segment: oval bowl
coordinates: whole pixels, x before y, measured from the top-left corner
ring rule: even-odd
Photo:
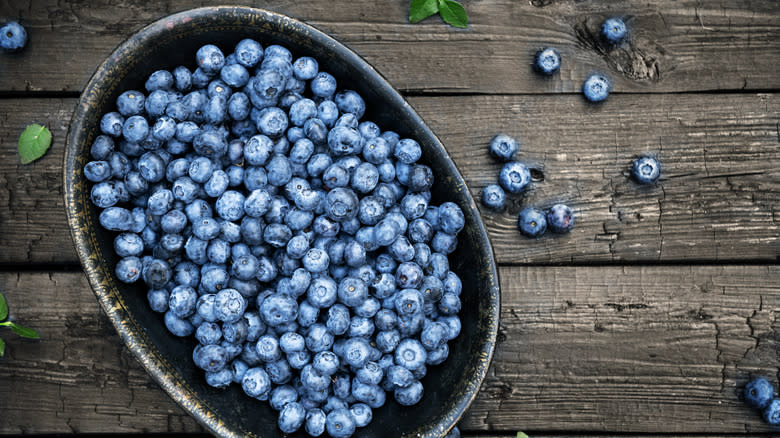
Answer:
[[[368,108],[364,119],[375,121],[384,130],[394,130],[403,136],[416,139],[423,148],[423,161],[433,168],[436,180],[431,201],[436,204],[449,200],[457,203],[465,213],[466,226],[459,236],[458,248],[450,257],[451,267],[461,278],[463,285],[460,335],[450,343],[450,356],[444,364],[430,368],[423,382],[425,390],[423,400],[412,408],[401,407],[390,397],[382,408],[375,410],[372,424],[357,430],[356,437],[439,437],[445,435],[462,417],[476,396],[493,356],[498,327],[500,300],[497,273],[492,249],[476,206],[464,181],[442,144],[405,100],[383,77],[358,55],[321,31],[294,19],[265,10],[242,7],[214,7],[189,10],[163,18],[141,29],[126,40],[100,65],[85,87],[72,118],[67,139],[63,170],[67,216],[76,251],[94,293],[127,347],[159,385],[181,406],[207,429],[218,436],[283,436],[277,426],[277,414],[268,404],[246,397],[236,384],[222,391],[208,386],[201,371],[192,364],[191,352],[196,342],[193,337],[182,339],[169,334],[160,315],[149,310],[146,298],[146,288],[139,283],[128,285],[116,280],[113,269],[118,259],[113,250],[113,234],[98,225],[99,210],[89,202],[90,186],[81,169],[89,160],[90,145],[99,133],[99,120],[104,113],[114,110],[116,98],[126,89],[142,89],[146,77],[155,70],[183,65],[193,68],[195,51],[204,44],[214,43],[228,54],[242,38],[254,38],[263,45],[280,44],[290,49],[295,56],[314,56],[322,69],[335,75],[340,88],[353,88],[364,97]]]

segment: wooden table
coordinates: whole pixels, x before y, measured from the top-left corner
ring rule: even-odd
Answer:
[[[689,0],[628,1],[514,0],[463,1],[472,22],[467,30],[455,30],[436,17],[415,25],[407,24],[408,1],[328,0],[258,1],[254,5],[291,15],[328,32],[366,58],[402,92],[442,140],[475,194],[497,178],[498,164],[486,158],[487,142],[500,130],[522,139],[521,159],[543,170],[544,180],[502,214],[483,212],[499,264],[502,295],[501,330],[492,369],[461,427],[465,436],[514,436],[519,429],[538,437],[777,436],[741,398],[741,389],[752,375],[767,375],[776,385],[780,376],[780,334],[776,316],[780,301],[780,115],[780,5],[777,1]],[[23,54],[0,56],[0,287],[8,298],[14,320],[39,330],[41,341],[24,341],[3,329],[8,348],[0,363],[0,434],[79,434],[204,433],[203,429],[167,396],[128,353],[91,292],[73,250],[63,208],[61,165],[65,138],[74,104],[91,73],[119,42],[145,24],[173,12],[204,4],[198,0],[138,1],[0,1],[0,19],[21,18],[31,38]],[[568,235],[531,240],[520,237],[514,225],[520,205],[550,206],[555,200],[569,203],[577,209],[577,227]],[[22,129],[33,121],[50,126],[55,140],[47,156],[31,165],[21,165],[14,149]],[[664,169],[659,184],[639,188],[626,177],[632,159],[643,153],[658,154]],[[612,50],[598,42],[598,25],[612,14],[627,18],[631,29],[630,43]],[[614,93],[602,105],[587,105],[579,90],[586,75],[599,70],[614,80]],[[548,45],[561,50],[563,71],[549,79],[536,75],[529,66],[535,50]]]

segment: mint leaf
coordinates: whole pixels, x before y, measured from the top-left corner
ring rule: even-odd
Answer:
[[[38,339],[39,336],[36,330],[28,328],[12,323],[10,326],[13,332],[22,337],[34,339]]]
[[[52,139],[52,134],[46,127],[36,124],[32,124],[27,126],[21,135],[18,142],[18,151],[22,164],[28,164],[42,157],[50,147]]]
[[[466,12],[462,5],[452,0],[438,0],[439,4],[439,12],[443,20],[447,23],[455,27],[462,28],[466,28],[468,24],[468,17]]]
[[[7,302],[3,294],[1,292],[0,295],[0,321],[2,321],[6,319],[8,315],[8,309]]]
[[[5,347],[5,343],[0,337],[0,357],[4,356]]]
[[[517,433],[517,437],[515,438],[530,438],[526,434],[520,431],[518,432]]]
[[[412,23],[416,23],[437,13],[439,10],[438,0],[412,0],[409,9],[409,21]]]

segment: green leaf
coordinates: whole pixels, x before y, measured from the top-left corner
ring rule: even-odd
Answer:
[[[462,5],[453,0],[439,0],[439,12],[443,20],[447,23],[455,27],[462,28],[466,28],[468,24],[468,17],[466,12]]]
[[[530,438],[526,434],[520,431],[517,432],[517,437],[515,438]]]
[[[10,326],[13,332],[22,337],[34,339],[38,339],[39,335],[36,330],[24,327],[14,323]]]
[[[51,133],[46,127],[36,124],[32,124],[27,126],[21,135],[18,142],[18,151],[22,164],[28,164],[42,157],[50,147],[52,139]]]
[[[8,309],[7,302],[3,294],[1,292],[0,295],[0,321],[2,321],[6,319],[8,315]]]
[[[0,357],[4,356],[5,347],[5,343],[0,337]]]
[[[438,0],[412,0],[409,10],[409,21],[412,23],[416,23],[437,13],[439,10]]]

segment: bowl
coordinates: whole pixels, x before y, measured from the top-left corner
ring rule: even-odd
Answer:
[[[458,204],[465,213],[466,227],[459,235],[458,249],[451,255],[451,269],[461,277],[463,285],[460,335],[450,342],[450,356],[444,364],[430,368],[423,381],[425,391],[422,401],[413,407],[402,407],[390,397],[385,405],[375,411],[373,420],[367,427],[358,429],[354,436],[389,437],[441,437],[456,425],[475,398],[492,359],[497,334],[500,302],[497,273],[492,249],[476,206],[464,181],[442,144],[413,109],[383,77],[358,55],[326,34],[309,25],[270,11],[244,7],[210,7],[184,11],[156,21],[130,36],[100,65],[85,87],[72,117],[67,139],[63,170],[67,216],[76,251],[98,301],[128,348],[157,383],[185,410],[211,432],[220,436],[251,436],[274,437],[283,435],[277,426],[277,414],[267,403],[248,398],[237,384],[223,390],[207,386],[202,372],[193,365],[191,353],[196,341],[192,337],[184,339],[169,335],[160,314],[149,311],[145,289],[141,284],[123,284],[116,279],[113,269],[118,259],[113,250],[113,234],[99,226],[98,209],[89,202],[90,186],[81,169],[89,160],[90,146],[98,134],[101,115],[114,109],[117,96],[127,89],[142,89],[146,77],[155,70],[183,65],[193,68],[195,51],[202,45],[213,42],[229,54],[240,39],[251,37],[263,44],[282,44],[297,56],[313,56],[319,61],[320,69],[334,74],[341,88],[353,88],[364,97],[368,108],[364,119],[374,121],[384,130],[392,129],[404,136],[416,139],[423,148],[423,161],[433,168],[436,180],[431,201],[437,204],[449,200]]]

